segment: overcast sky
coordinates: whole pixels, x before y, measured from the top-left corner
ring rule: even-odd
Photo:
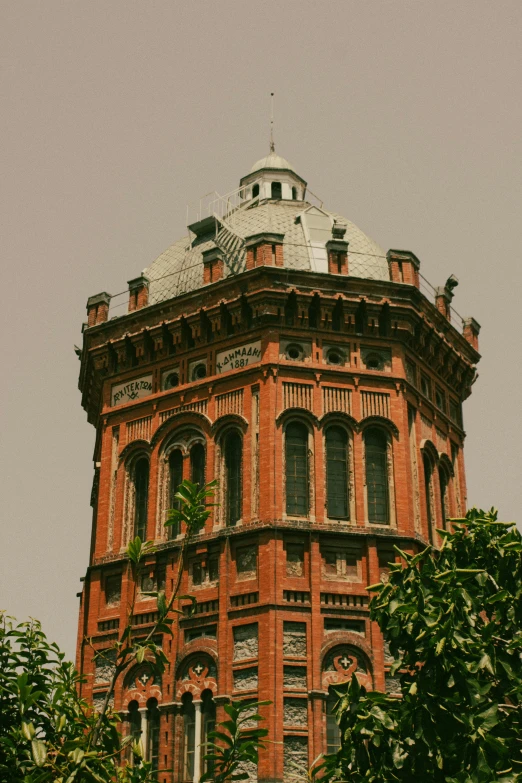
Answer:
[[[473,316],[482,324],[480,376],[464,409],[469,504],[499,507],[502,517],[521,519],[521,457],[520,242],[522,134],[522,3],[482,0],[349,1],[255,0],[203,2],[108,0],[0,1],[0,132],[2,249],[1,520],[0,605],[20,619],[35,615],[70,657],[75,651],[79,581],[88,564],[94,428],[87,424],[77,388],[79,362],[75,354],[88,296],[105,290],[115,294],[185,231],[186,204],[209,191],[228,192],[268,149],[269,92],[276,91],[276,146],[331,209],[344,214],[384,248],[411,249],[421,260],[421,271],[435,285],[442,285],[452,272],[461,280],[453,304],[463,316]]]

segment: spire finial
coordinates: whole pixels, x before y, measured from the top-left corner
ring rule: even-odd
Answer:
[[[270,130],[270,153],[275,152],[275,147],[273,131],[274,119],[274,94],[272,91],[271,96],[271,107]]]

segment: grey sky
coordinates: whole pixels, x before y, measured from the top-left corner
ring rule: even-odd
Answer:
[[[0,137],[2,248],[2,455],[0,605],[21,619],[35,615],[71,657],[75,645],[79,580],[87,565],[91,520],[89,504],[94,430],[86,421],[77,389],[78,362],[72,344],[80,344],[87,297],[104,290],[115,294],[185,231],[186,204],[211,190],[230,191],[268,149],[269,92],[276,91],[276,146],[328,206],[349,218],[384,248],[411,249],[421,260],[421,271],[436,286],[453,273],[461,280],[453,304],[463,316],[473,315],[482,325],[480,377],[464,409],[469,504],[499,506],[503,518],[521,518],[521,353],[519,345],[522,84],[522,3],[446,0],[405,2],[203,1],[60,0],[0,2]]]

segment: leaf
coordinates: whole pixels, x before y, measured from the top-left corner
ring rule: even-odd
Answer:
[[[43,767],[47,759],[47,747],[44,741],[32,739],[31,744],[31,749],[32,757],[34,762],[37,767]]]
[[[34,725],[31,723],[27,723],[22,720],[22,732],[25,738],[30,741],[34,738],[35,732]]]

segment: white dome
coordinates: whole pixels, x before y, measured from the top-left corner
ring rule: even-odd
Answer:
[[[285,159],[274,152],[270,152],[267,156],[257,161],[251,169],[251,174],[262,169],[282,169],[289,170],[295,173],[294,167]]]

